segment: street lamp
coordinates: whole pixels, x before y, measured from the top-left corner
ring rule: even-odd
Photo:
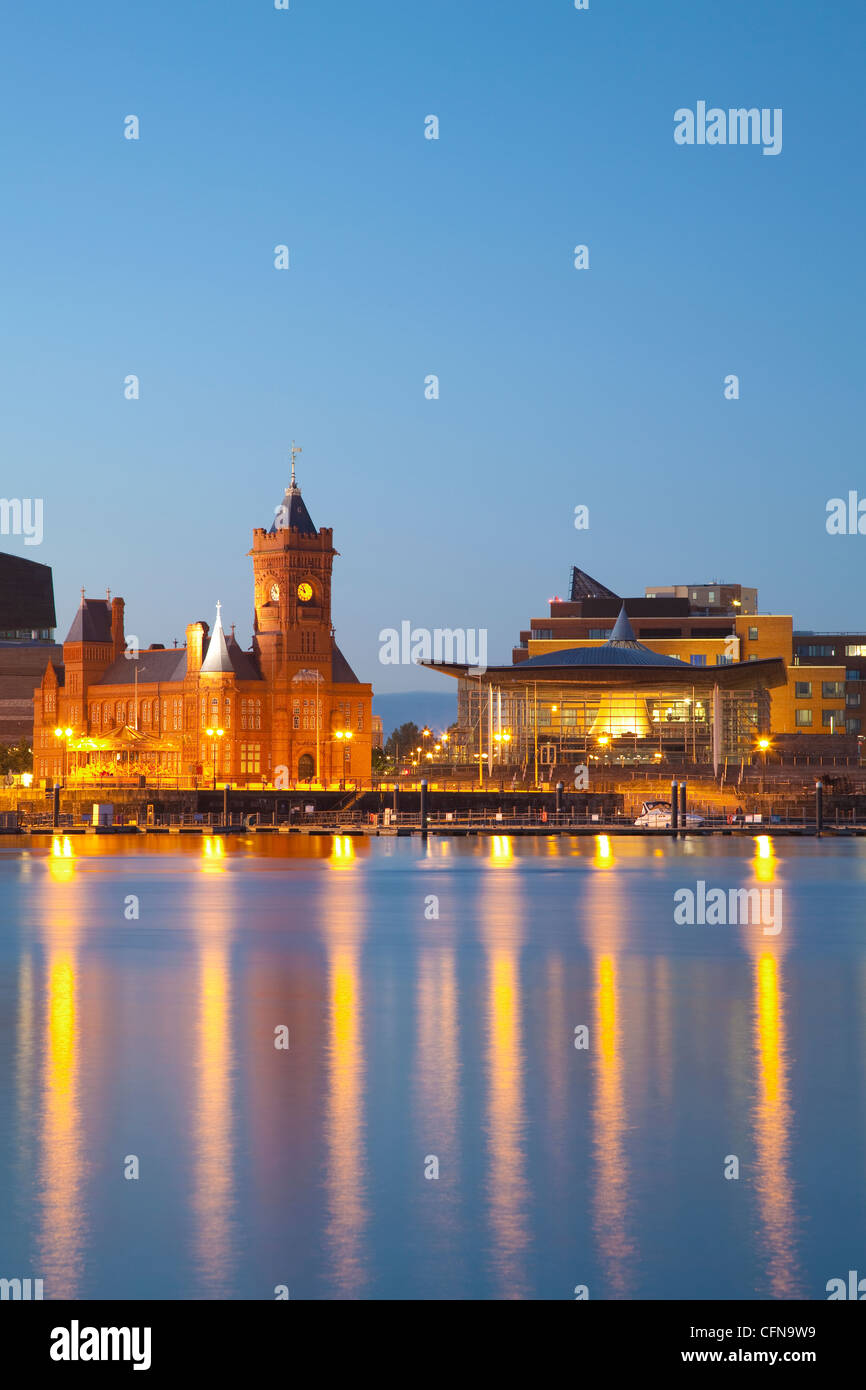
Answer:
[[[767,758],[767,751],[770,746],[770,741],[767,737],[758,738],[757,745],[762,754],[761,775],[761,791],[763,794],[764,788],[764,783]]]
[[[334,735],[337,742],[349,744],[353,737],[353,732],[350,730],[337,730]],[[341,783],[345,781],[345,763],[341,769],[339,779]]]
[[[216,790],[216,786],[218,755],[218,740],[224,736],[224,729],[220,728],[207,728],[205,732],[212,741],[213,781],[213,789]]]

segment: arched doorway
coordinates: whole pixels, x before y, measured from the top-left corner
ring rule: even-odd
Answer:
[[[303,781],[312,780],[315,770],[315,763],[311,754],[305,753],[300,758],[298,764],[298,780]]]

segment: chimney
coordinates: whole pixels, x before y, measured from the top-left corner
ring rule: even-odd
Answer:
[[[115,597],[111,602],[111,627],[113,650],[113,655],[115,659],[122,654],[125,648],[124,621],[124,610],[125,606],[123,598]]]
[[[187,670],[188,675],[198,673],[201,667],[203,656],[203,640],[208,627],[206,623],[200,621],[189,624],[186,628]]]

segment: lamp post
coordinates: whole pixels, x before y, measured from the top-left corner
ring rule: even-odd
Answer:
[[[335,732],[335,741],[341,744],[348,745],[351,741],[354,733],[350,730],[339,730]],[[345,769],[344,762],[341,771],[341,775],[339,779],[341,783],[345,780],[343,773]]]
[[[213,780],[212,785],[214,790],[216,790],[217,769],[219,744],[218,740],[224,736],[224,730],[221,728],[207,728],[205,732],[208,737],[212,740],[211,747],[212,751],[213,773]]]
[[[511,731],[503,730],[494,734],[494,740],[497,745],[497,758],[500,763],[502,762],[503,748],[507,749],[512,737]]]
[[[758,747],[761,752],[762,759],[761,764],[761,775],[760,788],[762,794],[765,788],[764,783],[767,758],[767,751],[770,746],[770,742],[768,738],[763,737],[758,739]]]
[[[67,773],[68,753],[68,740],[72,737],[73,733],[72,728],[68,727],[64,729],[57,726],[54,731],[55,738],[64,739],[61,781],[65,785]]]

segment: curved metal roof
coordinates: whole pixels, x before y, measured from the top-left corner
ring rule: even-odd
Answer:
[[[597,647],[581,647],[557,651],[530,658],[520,664],[520,670],[544,667],[654,667],[693,669],[690,664],[682,661],[678,658],[661,654],[639,644],[629,645],[611,645],[606,643]]]

